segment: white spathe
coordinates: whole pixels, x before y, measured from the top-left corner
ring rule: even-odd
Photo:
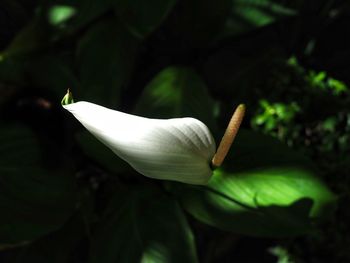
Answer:
[[[177,181],[190,184],[206,184],[212,175],[210,164],[216,149],[215,142],[207,126],[199,120],[193,118],[155,119],[146,118],[124,113],[106,108],[92,103],[82,101],[62,106],[67,110],[73,114],[93,135],[108,147],[116,154],[127,162],[138,172],[148,177],[160,179]]]

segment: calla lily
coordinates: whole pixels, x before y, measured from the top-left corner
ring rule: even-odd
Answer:
[[[106,108],[92,103],[82,101],[74,103],[70,91],[62,100],[62,106],[71,113],[72,113],[77,120],[99,140],[112,150],[114,153],[127,162],[137,171],[145,176],[158,179],[171,180],[191,184],[206,184],[213,173],[212,166],[219,166],[214,163],[216,147],[214,139],[207,126],[199,120],[192,118],[154,119],[146,118],[124,113]],[[227,145],[232,142],[225,142],[224,152],[228,152]],[[219,156],[217,164],[221,164],[223,158]],[[237,115],[235,124],[237,127]]]

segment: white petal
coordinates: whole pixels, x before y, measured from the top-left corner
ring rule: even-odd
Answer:
[[[116,111],[88,102],[78,102],[62,106],[69,111],[95,136],[121,158],[130,164],[135,170],[144,175],[153,178],[178,181],[191,184],[206,184],[212,174],[212,171],[209,165],[212,158],[215,153],[215,142],[207,126],[197,119],[191,118],[179,118],[164,120],[144,118]]]

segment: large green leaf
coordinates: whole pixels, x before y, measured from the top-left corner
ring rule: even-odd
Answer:
[[[215,171],[213,176],[206,187],[189,186],[177,184],[170,185],[170,189],[179,197],[187,211],[199,220],[211,225],[234,232],[257,236],[292,236],[312,231],[314,222],[325,214],[330,213],[334,204],[335,198],[328,188],[317,177],[316,173],[306,160],[275,140],[267,137],[248,132],[241,131],[233,146],[232,153],[226,161],[225,166]]]
[[[120,18],[126,25],[132,34],[138,37],[142,37],[146,36],[159,26],[161,23],[167,16],[172,9],[176,2],[176,0],[153,0],[149,1],[135,0],[117,0],[115,3],[115,9],[117,13]]]
[[[42,159],[42,154],[40,146],[31,132],[25,128],[20,126],[16,127],[0,127],[0,211],[1,215],[0,220],[0,244],[13,244],[32,240],[57,229],[66,221],[73,211],[75,204],[75,194],[74,177],[63,168],[66,165],[62,164],[54,169],[45,168]]]
[[[185,67],[167,67],[155,76],[151,82],[147,85],[136,106],[135,113],[139,115],[155,118],[194,117],[204,122],[207,126],[213,130],[215,130],[216,126],[214,117],[215,103],[209,94],[205,83],[193,69]]]
[[[115,106],[119,103],[120,89],[127,84],[132,70],[134,58],[137,48],[137,42],[115,18],[109,20],[100,22],[91,28],[80,41],[78,49],[78,61],[80,72],[81,85],[84,89],[76,94],[81,100],[85,100],[108,106]]]
[[[192,233],[188,225],[181,209],[175,201],[155,188],[135,186],[132,190],[128,190],[119,188],[115,188],[115,194],[107,208],[104,215],[95,230],[91,251],[90,263],[101,262],[107,263],[122,262],[132,263],[147,262],[157,263],[184,262],[192,263],[197,261],[193,237]]]

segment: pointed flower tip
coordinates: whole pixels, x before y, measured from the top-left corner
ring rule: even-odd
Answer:
[[[242,103],[238,105],[237,109],[242,110],[246,110],[246,105]]]
[[[73,97],[72,94],[68,88],[66,95],[63,98],[61,102],[62,107],[63,106],[68,105],[74,103]]]

